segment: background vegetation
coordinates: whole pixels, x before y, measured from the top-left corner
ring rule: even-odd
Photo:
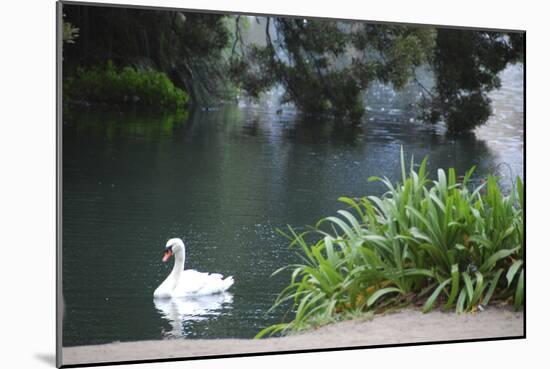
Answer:
[[[409,83],[419,83],[415,74],[418,67],[428,67],[435,77],[435,86],[422,86],[425,93],[420,102],[423,121],[434,123],[444,121],[452,133],[468,131],[487,121],[492,111],[487,93],[501,85],[497,74],[509,63],[523,62],[524,34],[412,26],[401,26],[348,21],[269,17],[252,17],[165,10],[149,10],[93,6],[64,5],[64,80],[77,84],[83,69],[96,75],[110,60],[118,70],[130,67],[137,73],[161,72],[178,89],[187,92],[193,105],[211,106],[236,97],[240,90],[255,98],[275,86],[283,86],[285,93],[281,102],[290,102],[307,115],[332,115],[349,122],[359,122],[364,114],[364,92],[374,80],[388,83],[399,89]],[[66,100],[81,99],[83,95],[75,95],[79,88],[68,88]],[[259,25],[263,35],[251,35],[249,31],[251,21]],[[170,95],[171,87],[163,82],[167,89],[164,94]],[[83,84],[89,83],[89,79],[82,79]]]
[[[106,64],[110,59],[116,67],[132,66],[138,70],[153,69],[166,75],[176,87],[187,92],[196,103],[204,105],[214,104],[224,97],[228,83],[221,54],[231,38],[223,17],[215,14],[189,13],[180,12],[92,6],[64,5],[65,21],[78,28],[79,38],[72,44],[66,44],[63,51],[64,57],[64,77],[71,77],[80,66],[85,68]]]
[[[107,103],[139,103],[139,105],[183,108],[188,99],[188,94],[179,88],[175,87],[165,74],[151,69],[139,70],[129,66],[120,69],[115,67],[111,60],[104,66],[94,66],[87,68],[78,68],[73,77],[67,78],[64,84],[64,93],[73,99]]]

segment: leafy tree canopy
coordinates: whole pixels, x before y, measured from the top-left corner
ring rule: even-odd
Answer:
[[[121,66],[130,65],[143,68],[152,67],[167,74],[175,85],[188,91],[194,101],[200,104],[208,104],[223,97],[226,92],[228,83],[222,54],[230,39],[230,35],[223,16],[215,14],[191,13],[172,11],[92,6],[64,5],[63,10],[66,15],[65,20],[78,29],[79,35],[78,41],[63,48],[64,66],[68,74],[74,73],[79,66],[105,65],[109,59]]]
[[[433,88],[424,88],[426,96],[421,103],[423,120],[429,122],[445,121],[451,133],[468,131],[487,121],[491,113],[489,92],[500,86],[499,72],[509,63],[522,62],[524,57],[524,34],[398,25],[376,24],[349,21],[271,17],[258,17],[254,20],[263,27],[262,42],[251,42],[244,34],[248,30],[250,17],[161,10],[150,10],[93,6],[64,5],[64,74],[71,75],[80,67],[103,65],[112,59],[118,67],[130,66],[143,69],[152,68],[166,74],[176,87],[186,90],[195,104],[210,105],[235,94],[237,85],[254,98],[277,85],[284,87],[283,103],[290,102],[306,114],[330,114],[352,122],[359,122],[364,112],[364,92],[374,80],[391,85],[398,89],[415,80],[415,72],[419,66],[428,66],[433,72],[435,83]]]
[[[413,80],[419,83],[414,76],[417,66],[426,65],[434,72],[435,86],[431,91],[422,86],[427,95],[422,102],[422,120],[434,123],[443,120],[451,133],[468,131],[486,122],[491,114],[489,92],[500,87],[499,73],[510,63],[523,61],[523,34],[410,26],[389,25],[342,21],[277,18],[267,18],[265,30],[266,38],[265,46],[240,44],[240,54],[232,59],[231,68],[233,79],[252,96],[256,97],[276,84],[281,84],[286,92],[282,102],[292,102],[303,112],[316,114],[329,113],[355,121],[360,119],[364,112],[362,93],[375,80],[401,88]],[[235,43],[242,39],[236,35]]]
[[[415,67],[431,61],[436,34],[434,29],[402,26],[391,26],[341,21],[279,18],[266,18],[266,41],[264,46],[240,44],[240,54],[232,59],[231,72],[234,80],[252,96],[256,97],[276,84],[282,84],[286,91],[282,102],[292,102],[301,110],[307,113],[331,113],[357,122],[364,112],[362,93],[374,79],[401,87],[410,79]]]
[[[455,133],[470,130],[486,122],[491,114],[490,100],[488,96],[489,92],[500,87],[500,79],[498,75],[509,63],[523,61],[523,35],[519,33],[508,34],[497,32],[438,29],[433,61],[431,65],[435,74],[436,82],[435,90],[429,103],[425,119],[433,123],[443,119],[446,123],[450,132]]]

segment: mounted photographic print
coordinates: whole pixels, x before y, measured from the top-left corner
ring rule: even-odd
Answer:
[[[286,15],[252,14],[60,1],[58,7],[58,197],[57,366],[71,366],[298,352],[525,337],[525,144],[525,32]]]

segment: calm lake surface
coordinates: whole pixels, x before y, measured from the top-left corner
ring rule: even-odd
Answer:
[[[334,214],[341,206],[336,199],[340,196],[359,196],[382,193],[381,185],[366,182],[369,176],[386,176],[396,181],[399,175],[399,151],[402,144],[408,158],[412,153],[418,161],[425,155],[430,155],[429,166],[433,174],[437,167],[454,167],[461,173],[476,164],[478,174],[499,173],[505,186],[517,175],[523,176],[523,67],[515,64],[502,72],[503,88],[492,93],[494,114],[489,123],[474,133],[457,138],[447,138],[444,127],[426,125],[415,121],[410,105],[419,91],[412,87],[399,94],[384,86],[375,86],[368,92],[364,124],[354,127],[342,125],[330,119],[313,119],[297,115],[291,108],[279,110],[270,98],[258,105],[243,102],[209,111],[197,111],[185,116],[154,114],[141,111],[112,112],[96,108],[66,110],[63,127],[63,290],[65,306],[63,328],[63,346],[171,338],[252,338],[259,330],[284,318],[284,311],[265,314],[287,282],[288,275],[269,277],[275,269],[299,260],[276,230],[289,224],[298,228],[313,224],[321,217]],[[234,276],[235,283],[229,295],[193,300],[154,302],[152,295],[154,290],[170,272],[173,263],[162,264],[161,259],[166,239],[181,237],[187,245],[186,268]]]

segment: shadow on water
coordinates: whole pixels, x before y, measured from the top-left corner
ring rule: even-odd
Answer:
[[[338,119],[333,117],[315,117],[299,114],[295,122],[285,130],[284,138],[290,142],[297,141],[301,143],[310,144],[322,144],[345,145],[351,147],[360,145],[364,136],[364,132],[366,127],[360,124],[351,124],[347,122],[342,122]]]
[[[74,130],[74,134],[89,139],[99,139],[108,142],[113,142],[119,139],[127,140],[131,139],[138,140],[155,140],[173,137],[179,130],[184,129],[186,124],[189,120],[189,111],[165,111],[161,112],[140,108],[130,108],[126,107],[114,108],[106,106],[95,105],[90,107],[69,106],[63,110],[64,129]]]

